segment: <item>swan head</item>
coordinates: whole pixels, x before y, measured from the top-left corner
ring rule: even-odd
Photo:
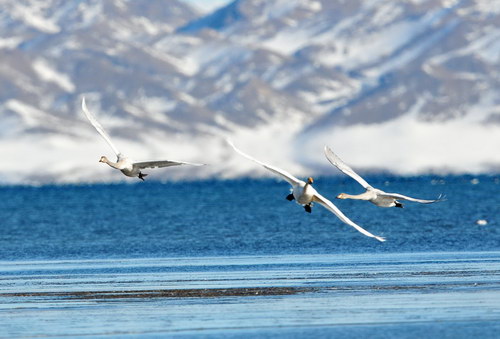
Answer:
[[[103,156],[102,155],[99,161],[100,162],[107,163],[108,161],[107,157]]]
[[[307,181],[308,184],[313,184],[314,181],[312,177],[309,177]]]
[[[345,193],[341,193],[335,197],[338,199],[347,199],[346,195]]]

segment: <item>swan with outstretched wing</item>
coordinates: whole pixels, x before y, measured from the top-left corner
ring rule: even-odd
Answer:
[[[388,193],[374,187],[369,184],[350,167],[345,163],[326,145],[323,150],[328,161],[342,172],[355,180],[365,188],[365,192],[357,195],[353,195],[345,193],[341,193],[336,197],[339,199],[343,199],[366,200],[380,207],[396,207],[403,208],[403,204],[399,200],[404,200],[426,204],[432,203],[444,200],[444,198],[441,194],[437,199],[432,200],[418,199],[396,193]]]
[[[137,177],[144,181],[144,177],[148,175],[140,170],[147,168],[158,168],[183,165],[188,165],[201,166],[202,164],[168,160],[157,161],[135,162],[129,158],[123,155],[113,143],[111,139],[100,123],[99,123],[95,117],[88,109],[86,105],[85,98],[82,98],[82,109],[86,117],[97,131],[108,144],[116,155],[117,161],[115,162],[111,161],[105,156],[101,156],[99,161],[107,164],[113,168],[120,170],[125,175],[131,177]]]
[[[386,240],[382,237],[373,235],[352,221],[346,216],[330,201],[317,192],[315,188],[312,188],[313,178],[309,177],[307,183],[295,177],[286,171],[281,169],[264,163],[248,155],[236,147],[230,140],[226,139],[227,142],[236,152],[250,160],[253,161],[287,181],[292,187],[292,192],[285,198],[290,201],[295,200],[298,204],[302,205],[307,212],[311,213],[313,203],[318,203],[334,214],[343,222],[353,227],[358,231],[365,235],[376,239],[382,242]]]

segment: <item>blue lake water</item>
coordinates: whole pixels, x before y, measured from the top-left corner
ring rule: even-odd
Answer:
[[[309,215],[299,205],[284,200],[289,191],[286,183],[270,179],[169,183],[141,182],[129,184],[74,186],[0,187],[1,208],[0,265],[0,337],[106,336],[253,337],[358,337],[391,338],[433,336],[456,338],[497,337],[500,329],[500,177],[484,176],[413,177],[373,176],[366,179],[384,190],[425,198],[446,194],[447,201],[429,205],[406,203],[404,209],[383,209],[366,202],[333,199],[340,192],[361,193],[361,186],[345,177],[316,178],[315,187],[338,206],[347,216],[372,233],[386,237],[385,244],[364,236],[317,204]],[[479,219],[487,220],[487,225],[477,225]]]

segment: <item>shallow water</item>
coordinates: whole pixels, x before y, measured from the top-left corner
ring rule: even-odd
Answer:
[[[411,336],[423,331],[444,331],[456,338],[475,333],[494,339],[500,327],[500,252],[462,252],[458,253],[437,253],[356,255],[350,254],[323,255],[245,256],[219,257],[67,261],[51,261],[1,262],[0,269],[2,273],[0,289],[0,325],[10,337],[38,336],[137,335],[203,335],[285,336],[348,334],[362,334],[383,337],[382,333],[394,332],[392,337]]]
[[[444,192],[449,200],[432,205],[406,204],[404,209],[382,209],[365,202],[333,200],[346,215],[373,233],[387,237],[385,244],[366,237],[338,220],[321,206],[314,206],[312,215],[305,213],[301,207],[284,199],[288,192],[286,183],[270,180],[211,181],[169,184],[151,183],[81,186],[0,187],[2,231],[0,239],[0,337],[115,337],[199,336],[208,337],[322,337],[419,338],[426,336],[445,338],[497,338],[500,328],[500,226],[499,178],[492,176],[471,176],[403,178],[369,177],[370,182],[388,190],[430,199]],[[315,186],[330,199],[340,192],[360,193],[358,185],[342,178],[317,178]],[[487,219],[487,225],[475,224],[478,219]]]

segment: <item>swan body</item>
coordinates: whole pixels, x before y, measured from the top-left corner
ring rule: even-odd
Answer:
[[[382,242],[386,240],[382,237],[374,235],[353,222],[346,216],[330,201],[317,192],[315,188],[312,186],[313,182],[313,178],[309,177],[307,182],[298,179],[289,173],[281,169],[264,163],[248,155],[237,148],[230,140],[226,140],[229,145],[238,153],[250,160],[253,161],[287,181],[292,187],[291,194],[286,197],[290,201],[295,200],[298,204],[303,206],[310,214],[313,203],[318,203],[334,214],[343,222],[353,227],[358,231],[365,235],[376,239]]]
[[[120,170],[125,175],[131,177],[137,177],[144,182],[144,177],[148,175],[140,170],[147,168],[158,168],[182,165],[189,165],[200,166],[204,164],[191,163],[187,162],[166,160],[156,161],[136,162],[122,154],[112,142],[110,137],[95,117],[88,109],[86,105],[85,98],[82,98],[82,109],[85,115],[92,125],[108,144],[116,155],[117,161],[115,162],[111,161],[105,156],[101,156],[99,162],[106,163],[111,167]]]
[[[328,161],[342,172],[354,179],[364,187],[366,191],[363,193],[357,195],[353,195],[345,193],[341,193],[336,197],[339,199],[346,199],[363,200],[368,201],[380,207],[396,207],[403,208],[403,204],[398,200],[404,200],[426,204],[442,201],[443,199],[442,194],[436,199],[432,200],[418,199],[396,193],[388,193],[373,187],[369,184],[350,167],[346,164],[326,145],[323,150]]]
[[[317,192],[311,185],[314,179],[310,178],[309,178],[307,183],[301,182],[296,185],[297,186],[292,187],[292,193],[297,203],[304,206],[305,205],[309,204],[314,201],[314,197],[316,193],[317,196]]]
[[[338,199],[345,199],[364,200],[368,201],[380,207],[403,207],[403,205],[397,201],[394,196],[386,196],[384,191],[376,189],[367,189],[364,193],[356,195],[351,195],[346,193],[342,193],[337,196]]]

